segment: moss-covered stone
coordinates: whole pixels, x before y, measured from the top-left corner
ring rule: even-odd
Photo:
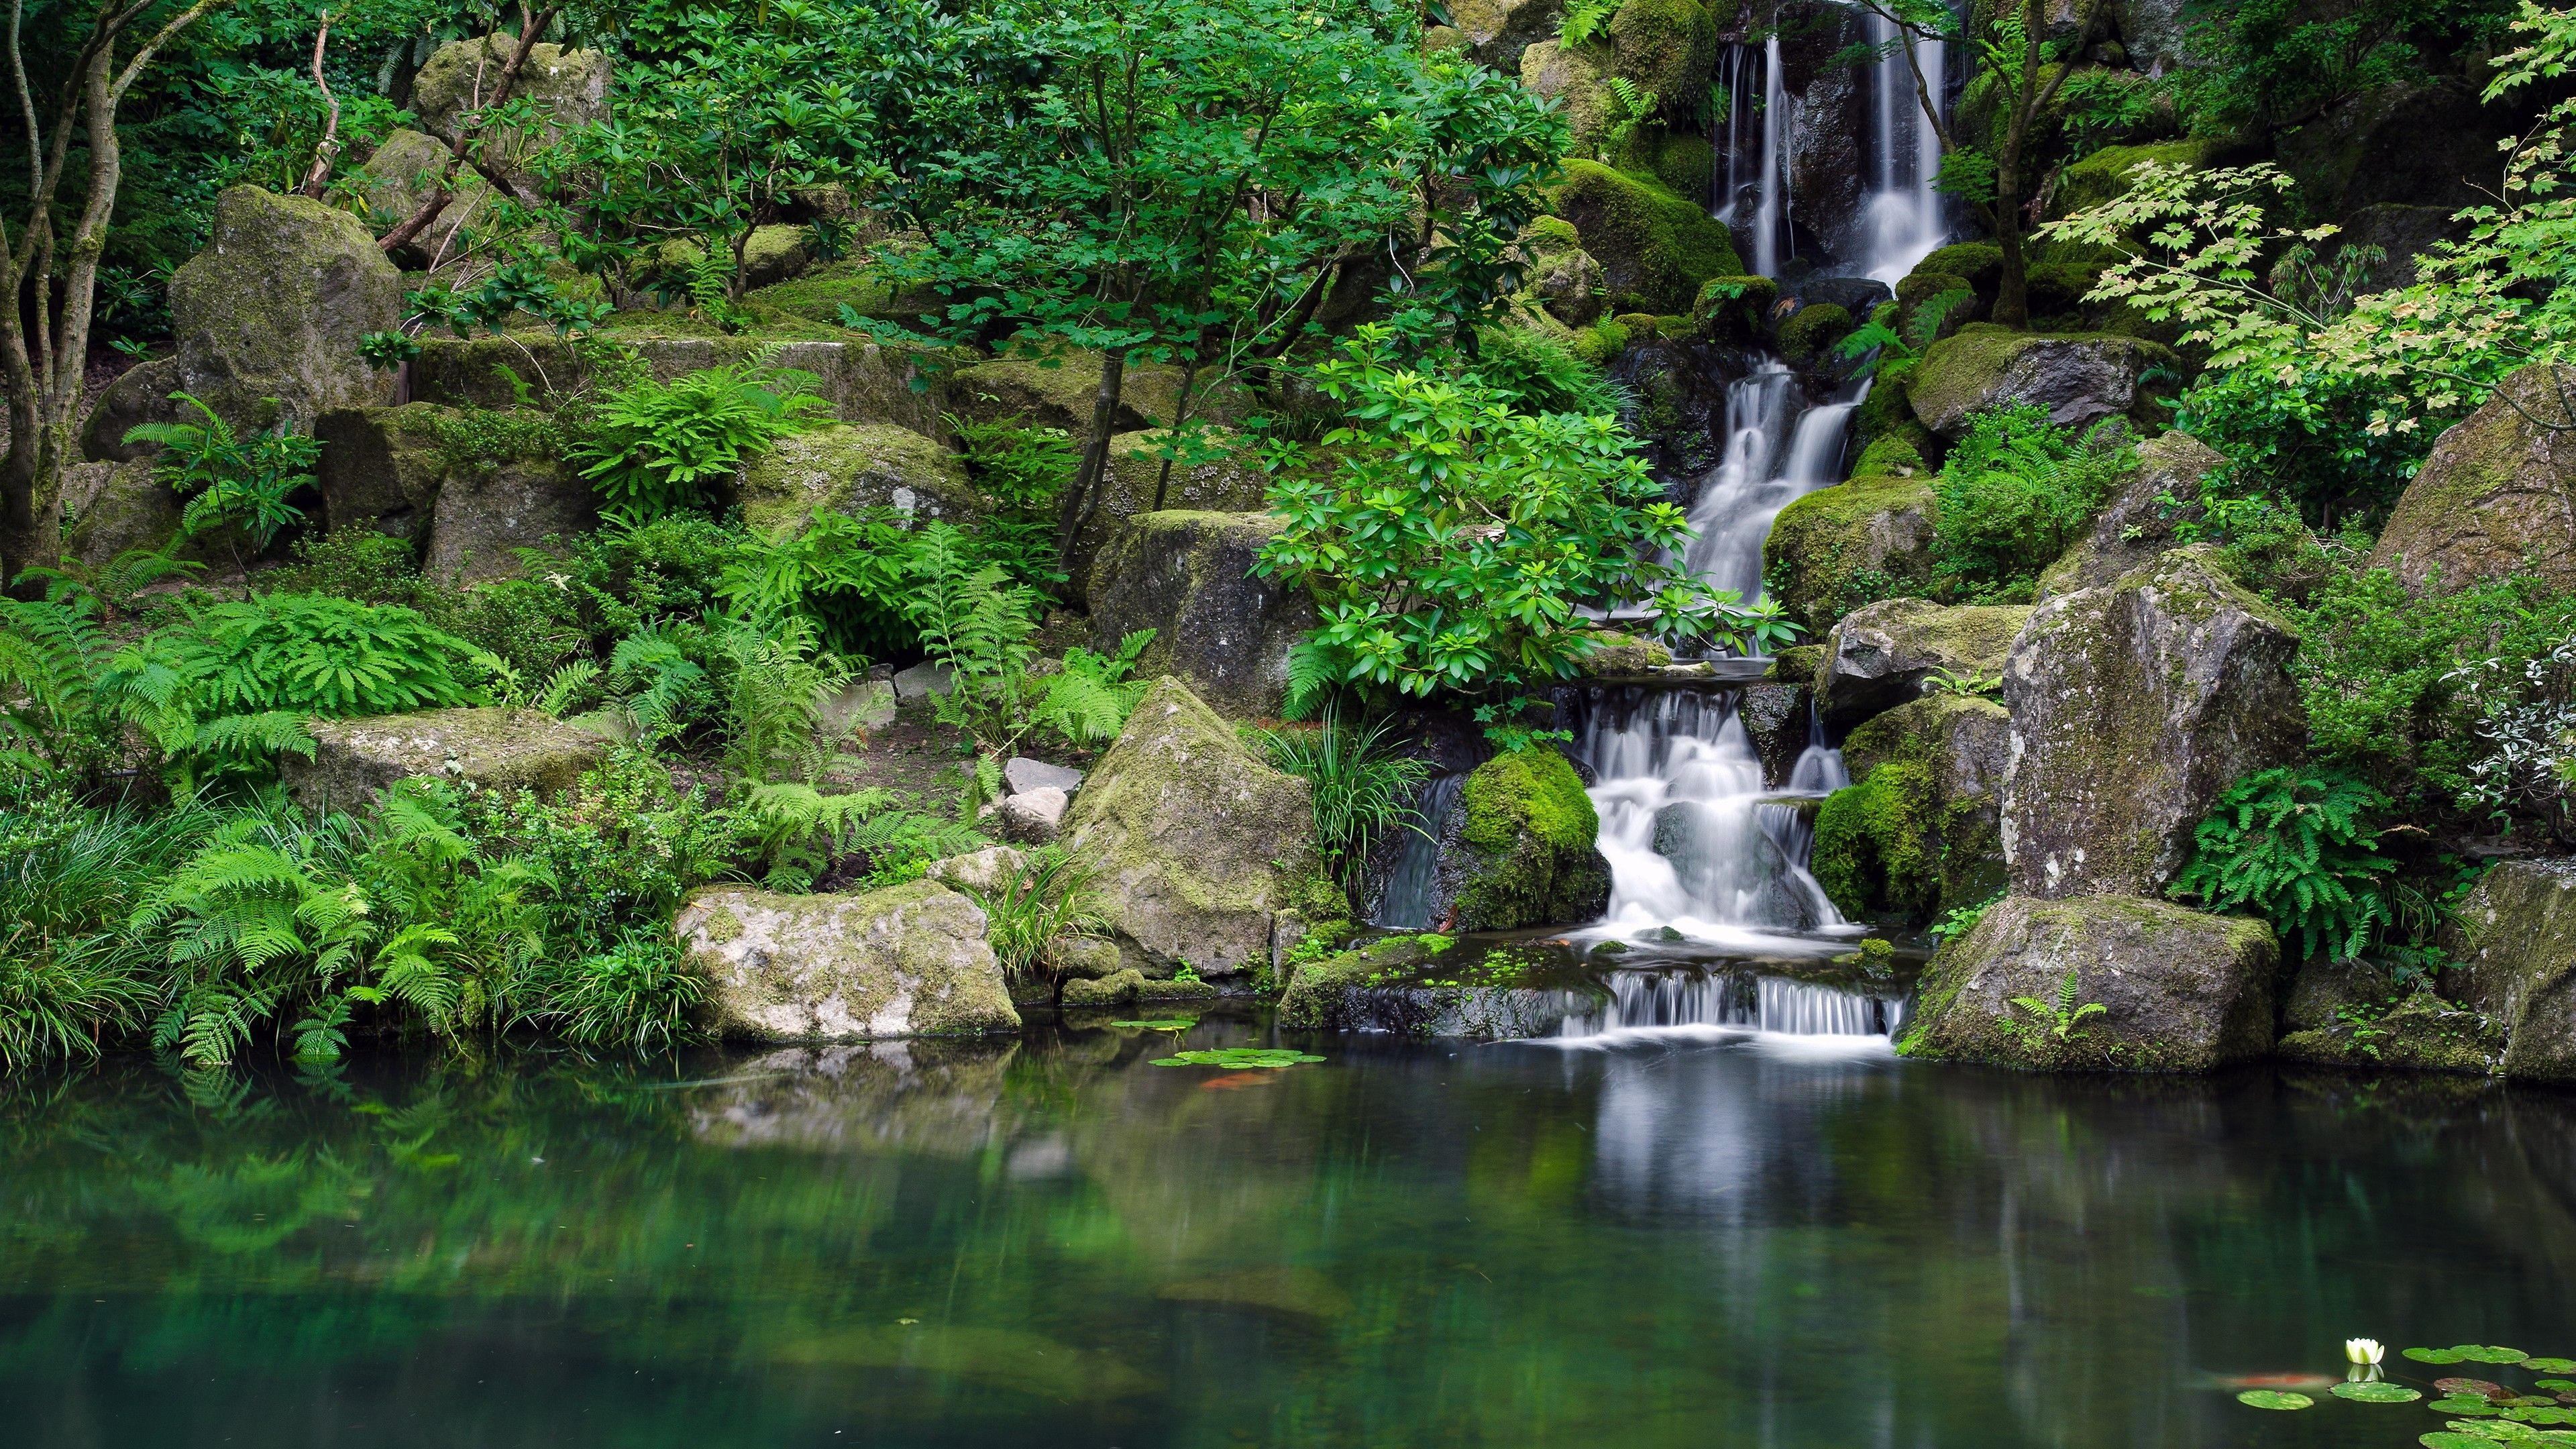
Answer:
[[[1717,53],[1719,28],[1716,15],[1698,0],[1623,0],[1606,26],[1616,73],[1667,105],[1686,105],[1705,90],[1711,78]]]
[[[841,308],[846,305],[863,317],[912,324],[944,307],[946,300],[927,290],[900,292],[862,259],[852,258],[808,268],[791,279],[756,286],[744,295],[741,306],[757,320],[766,323],[789,318],[837,327]]]
[[[1066,980],[1061,993],[1062,1004],[1068,1008],[1113,1005],[1143,1000],[1207,1000],[1217,996],[1217,988],[1201,980],[1151,979],[1135,968],[1124,968],[1103,977]]]
[[[1581,659],[1579,665],[1585,677],[1596,679],[1635,678],[1649,676],[1673,663],[1671,651],[1661,643],[1618,631],[1594,630],[1587,637],[1593,647]]]
[[[1210,978],[1274,966],[1308,929],[1324,923],[1339,893],[1326,880],[1321,893],[1310,785],[1272,768],[1180,682],[1165,676],[1148,691],[1115,744],[1088,775],[1067,819],[1066,844],[1091,864],[1100,903],[1131,963],[1154,975],[1169,975],[1184,962]]]
[[[2188,435],[2168,430],[2139,449],[2139,467],[2116,485],[2088,532],[2039,576],[2035,597],[2038,602],[2086,588],[2107,584],[2153,561],[2175,545],[2178,521],[2195,515],[2202,478],[2225,465],[2222,456]],[[2168,496],[2178,501],[2179,507],[2163,503]]]
[[[1591,364],[1605,367],[1626,351],[1632,340],[1627,328],[1614,319],[1603,318],[1592,326],[1577,333],[1573,346],[1577,357]]]
[[[1896,289],[1899,330],[1909,334],[1917,312],[1928,300],[1954,293],[1966,293],[1965,300],[1954,303],[1944,312],[1939,336],[1950,335],[1981,314],[1982,306],[1971,283],[1965,278],[1953,273],[1928,271],[1918,268],[1900,281]]]
[[[601,763],[609,743],[599,735],[536,712],[495,708],[458,708],[370,718],[313,722],[316,750],[310,761],[291,755],[281,757],[280,775],[290,793],[309,809],[357,810],[403,778],[423,777],[445,780],[483,790],[528,789],[545,798],[575,787],[581,775]]]
[[[1606,83],[1610,70],[1585,48],[1567,48],[1554,38],[1530,43],[1521,54],[1518,70],[1523,87],[1541,97],[1556,101],[1571,130],[1571,155],[1586,156],[1596,153],[1610,124],[1615,101]]]
[[[969,482],[960,459],[935,442],[909,429],[881,424],[835,424],[777,440],[744,467],[735,482],[746,525],[763,534],[800,531],[818,507],[852,515],[868,509],[888,509],[907,518],[965,524],[987,515],[991,506]]]
[[[518,550],[555,548],[599,525],[600,500],[592,483],[555,456],[535,455],[505,459],[482,466],[452,468],[443,476],[430,517],[423,562],[424,570],[436,578],[478,581],[518,576],[524,566]]]
[[[1447,7],[1452,23],[1448,28],[1475,61],[1507,75],[1516,74],[1524,51],[1532,44],[1552,38],[1560,24],[1562,11],[1559,0],[1459,0]],[[1427,31],[1424,41],[1426,51],[1440,48]]]
[[[1561,218],[1549,216],[1535,219],[1520,237],[1520,244],[1531,264],[1525,294],[1552,318],[1568,327],[1587,327],[1602,316],[1608,287],[1600,264],[1582,248],[1579,233]]]
[[[514,88],[512,100],[533,102],[546,118],[543,123],[485,137],[489,159],[516,175],[529,154],[571,129],[605,116],[612,64],[604,53],[542,42],[532,47]],[[425,129],[444,141],[453,142],[467,118],[488,102],[499,73],[517,44],[515,36],[454,40],[436,50],[415,75],[408,104]]]
[[[1929,591],[1937,505],[1929,477],[1858,476],[1846,483],[1806,494],[1782,508],[1764,544],[1766,588],[1791,616],[1817,638],[1853,609],[1888,598],[1919,596]]]
[[[800,226],[774,224],[755,228],[745,243],[741,258],[741,277],[744,287],[753,289],[773,286],[793,280],[805,270],[811,259],[806,229]]]
[[[75,464],[63,470],[60,500],[68,518],[63,547],[67,556],[97,569],[130,550],[164,548],[179,536],[184,505],[173,487],[160,477],[155,461],[139,460],[121,463],[108,461]]]
[[[2104,892],[2159,896],[2190,857],[2193,831],[2223,790],[2249,772],[2295,761],[2305,742],[2305,714],[2286,667],[2299,645],[2296,627],[2276,607],[2241,588],[2216,567],[2212,550],[2204,545],[2172,551],[2114,583],[2053,599],[2037,607],[2016,641],[2003,677],[2016,740],[2006,791],[2004,839],[2016,893],[2049,898]]]
[[[1986,910],[1974,929],[1943,944],[1921,978],[1917,1008],[1897,1047],[1909,1056],[2053,1071],[2205,1071],[2264,1054],[2272,1044],[2273,994],[2279,952],[2270,928],[2259,920],[2204,915],[2165,901],[2101,893],[2051,902],[2011,895]],[[2056,1015],[2063,994],[2073,1011],[2097,1002],[2102,1008],[2077,1022]],[[2040,1004],[2036,1012],[2015,1003],[2023,997]]]
[[[1027,425],[1060,428],[1078,438],[1088,436],[1102,368],[1098,353],[1080,352],[1047,359],[1006,358],[964,367],[955,373],[951,391],[956,412],[980,422],[1017,419]],[[1164,427],[1172,423],[1179,400],[1182,369],[1164,364],[1130,362],[1123,372],[1114,426],[1121,433]],[[1202,397],[1193,404],[1194,415],[1204,420],[1225,421],[1231,415],[1224,399]]]
[[[316,478],[322,497],[321,522],[327,530],[361,527],[403,538],[420,538],[428,526],[447,465],[441,434],[450,411],[427,402],[402,406],[337,409],[324,413],[315,423],[314,436],[321,446]]]
[[[1864,448],[1852,471],[1853,478],[1893,477],[1910,478],[1929,471],[1915,443],[1903,434],[1889,434],[1873,441]]]
[[[1642,135],[1631,142],[1628,163],[1651,174],[1667,188],[1684,197],[1710,195],[1716,161],[1712,146],[1706,139],[1692,134],[1656,128],[1650,135]]]
[[[1119,525],[1090,567],[1088,599],[1097,648],[1109,652],[1134,630],[1156,631],[1140,662],[1140,674],[1173,676],[1209,706],[1238,717],[1277,717],[1285,700],[1289,651],[1319,622],[1312,597],[1303,587],[1283,578],[1253,575],[1259,552],[1283,530],[1283,520],[1270,514],[1172,509],[1134,514]]]
[[[1598,816],[1570,762],[1552,750],[1535,749],[1498,755],[1470,773],[1462,789],[1457,849],[1442,851],[1443,894],[1454,903],[1452,925],[1458,931],[1497,930],[1591,920],[1606,909],[1610,884],[1609,864],[1597,848]]]
[[[2399,990],[2376,999],[2345,1002],[2316,1024],[2288,1031],[2275,1046],[2276,1055],[2295,1062],[2367,1069],[2384,1068],[2486,1075],[2499,1069],[2506,1038],[2498,1025],[2480,1013],[2450,1005],[2428,990]],[[2317,962],[2301,968],[2300,987],[2321,966]]]
[[[2003,259],[2000,246],[1989,242],[1967,242],[1937,248],[1916,265],[1911,275],[1938,274],[1958,277],[1982,295],[1991,296],[2000,282]]]
[[[1693,304],[1692,314],[1704,334],[1717,341],[1752,342],[1763,335],[1771,308],[1778,298],[1778,284],[1775,279],[1755,276],[1723,276],[1704,282]]]
[[[452,155],[448,143],[420,131],[399,127],[391,132],[349,177],[366,196],[371,226],[385,232],[409,218],[428,197]],[[393,255],[402,266],[424,270],[434,261],[454,257],[464,243],[458,231],[484,222],[495,195],[487,182],[469,168],[460,166],[450,178],[450,198],[422,231]]]
[[[862,894],[789,895],[741,888],[702,889],[683,906],[674,923],[691,965],[708,983],[708,1012],[718,1033],[730,1039],[764,1041],[843,1041],[1015,1031],[1021,1025],[986,937],[987,919],[971,900],[927,879]]]
[[[1803,366],[1813,365],[1826,357],[1828,349],[1851,331],[1855,324],[1848,311],[1842,307],[1828,303],[1802,307],[1780,326],[1778,340],[1780,354],[1792,364]]]
[[[1564,181],[1553,192],[1554,210],[1577,228],[1586,250],[1603,266],[1612,311],[1663,314],[1689,312],[1707,280],[1744,273],[1727,230],[1698,203],[1681,197],[1656,181],[1579,159],[1566,164]]]
[[[2576,396],[2576,367],[2539,363],[2516,372],[2470,417],[2443,432],[2419,472],[2401,496],[2370,558],[2372,567],[2392,569],[2413,593],[2447,592],[2526,569],[2561,589],[2576,587],[2576,432],[2561,425],[2571,422],[2565,397]]]
[[[1839,620],[1824,640],[1825,656],[1817,681],[1817,707],[1829,724],[1854,723],[1918,697],[1940,674],[1992,682],[2002,675],[2017,636],[2033,612],[2029,606],[1944,606],[1919,598],[1897,598],[1864,606]]]
[[[1928,922],[1947,910],[1988,899],[2003,890],[2005,871],[1999,832],[2001,784],[2009,750],[2010,718],[2000,706],[1987,699],[1943,694],[1906,703],[1855,728],[1845,742],[1844,758],[1855,784],[1830,796],[1817,815],[1812,868],[1838,908],[1850,917]]]
[[[1974,414],[2013,402],[2043,406],[2056,426],[2082,429],[2104,419],[2136,413],[2148,399],[2140,383],[2149,366],[2176,360],[2171,350],[2143,339],[2110,333],[2060,334],[2018,333],[1979,322],[1930,347],[1912,376],[1908,397],[1915,415],[1931,431],[1951,440],[1963,435]]]
[[[2504,861],[2493,866],[2460,902],[2443,942],[2460,966],[2443,974],[2445,992],[2503,1027],[2508,1040],[2500,1065],[2506,1074],[2519,1079],[2560,1083],[2576,1082],[2576,860],[2548,859]]]

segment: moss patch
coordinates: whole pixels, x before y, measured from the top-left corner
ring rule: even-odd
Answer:
[[[1798,498],[1780,512],[1765,543],[1766,587],[1793,617],[1817,636],[1850,610],[1884,599],[1926,595],[1931,581],[1931,547],[1938,506],[1928,477],[1863,476]]]
[[[1781,354],[1793,364],[1808,365],[1824,357],[1829,348],[1852,330],[1855,324],[1847,309],[1835,304],[1826,303],[1803,307],[1782,324],[1778,335]]]
[[[2143,162],[2198,169],[2207,165],[2211,143],[2204,139],[2187,139],[2146,145],[2107,147],[2061,170],[2047,208],[2051,217],[2063,217],[2104,204],[2125,194],[2133,184],[2128,173]]]
[[[1717,54],[1718,26],[1715,15],[1697,0],[1625,0],[1612,16],[1607,27],[1616,73],[1665,103],[1687,102],[1707,86]]]
[[[1607,894],[1608,866],[1597,850],[1598,816],[1570,762],[1553,750],[1535,749],[1499,755],[1471,772],[1463,788],[1459,851],[1464,874],[1455,894],[1455,925],[1458,930],[1498,930],[1584,919],[1598,913]]]
[[[1669,314],[1689,311],[1707,280],[1744,273],[1727,229],[1713,219],[1698,202],[1686,199],[1653,178],[1613,170],[1592,161],[1568,161],[1564,180],[1552,195],[1557,213],[1575,225],[1585,248],[1604,268],[1612,311]]]
[[[1866,781],[1834,792],[1818,811],[1811,868],[1837,909],[1853,919],[1930,915],[1940,893],[1936,862],[1938,814],[1930,769],[1917,761],[1898,761],[1881,767]]]

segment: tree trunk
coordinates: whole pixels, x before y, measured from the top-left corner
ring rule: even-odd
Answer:
[[[1993,321],[2014,331],[2028,328],[2027,284],[2027,258],[2022,229],[2022,201],[2016,165],[2008,161],[1998,172],[1994,224],[2002,261]]]
[[[1179,397],[1169,435],[1166,441],[1167,447],[1176,446],[1181,430],[1190,415],[1194,383],[1201,364],[1199,343],[1194,342],[1183,377]],[[1151,511],[1163,511],[1173,460],[1169,455],[1161,459]]]
[[[1123,384],[1125,356],[1122,350],[1105,353],[1085,450],[1072,485],[1060,501],[1058,541],[1059,567],[1068,561],[1075,537],[1096,510],[1096,496],[1107,467],[1107,458]]]

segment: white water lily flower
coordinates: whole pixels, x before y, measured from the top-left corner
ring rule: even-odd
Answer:
[[[2346,1339],[2344,1346],[2348,1361],[2356,1365],[2377,1365],[2382,1362],[2385,1350],[2379,1341],[2367,1338]]]

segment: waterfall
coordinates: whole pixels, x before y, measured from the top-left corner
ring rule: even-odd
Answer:
[[[1732,691],[1661,690],[1598,700],[1581,721],[1575,748],[1596,774],[1590,795],[1600,820],[1598,845],[1613,869],[1612,897],[1602,925],[1621,934],[1665,926],[1695,939],[1774,947],[1782,935],[1828,930],[1846,925],[1805,865],[1810,831],[1802,798],[1817,799],[1840,773],[1839,755],[1814,743],[1799,767],[1812,778],[1806,788],[1769,792]]]
[[[1452,773],[1440,776],[1428,783],[1418,804],[1421,832],[1407,834],[1387,877],[1373,925],[1394,930],[1426,931],[1436,925],[1439,844],[1450,816],[1458,804],[1465,775]]]
[[[1783,460],[1779,441],[1797,400],[1797,382],[1786,366],[1773,359],[1730,385],[1727,396],[1728,445],[1688,516],[1694,535],[1684,555],[1689,572],[1750,602],[1762,597],[1763,546],[1777,513],[1796,497],[1840,481],[1848,417],[1865,393],[1866,382],[1847,399],[1797,412]]]
[[[1873,13],[1868,19],[1870,43],[1887,49],[1870,73],[1875,144],[1873,185],[1867,204],[1868,236],[1867,275],[1892,287],[1947,238],[1941,197],[1935,187],[1940,158],[1939,136],[1923,116],[1907,49],[1912,49],[1939,103],[1947,48],[1938,38],[1895,45],[1899,32],[1891,22]]]
[[[1760,190],[1754,223],[1755,271],[1761,276],[1777,276],[1781,235],[1789,219],[1789,204],[1783,161],[1788,111],[1777,35],[1766,39],[1764,49],[1764,88]]]
[[[1558,1032],[1562,1038],[1586,1038],[1614,1031],[1693,1026],[1738,1027],[1762,1032],[1802,1036],[1891,1037],[1903,1029],[1907,1002],[1902,994],[1877,995],[1785,978],[1741,972],[1663,971],[1621,971],[1610,975],[1610,999],[1595,1012],[1567,1016]]]

